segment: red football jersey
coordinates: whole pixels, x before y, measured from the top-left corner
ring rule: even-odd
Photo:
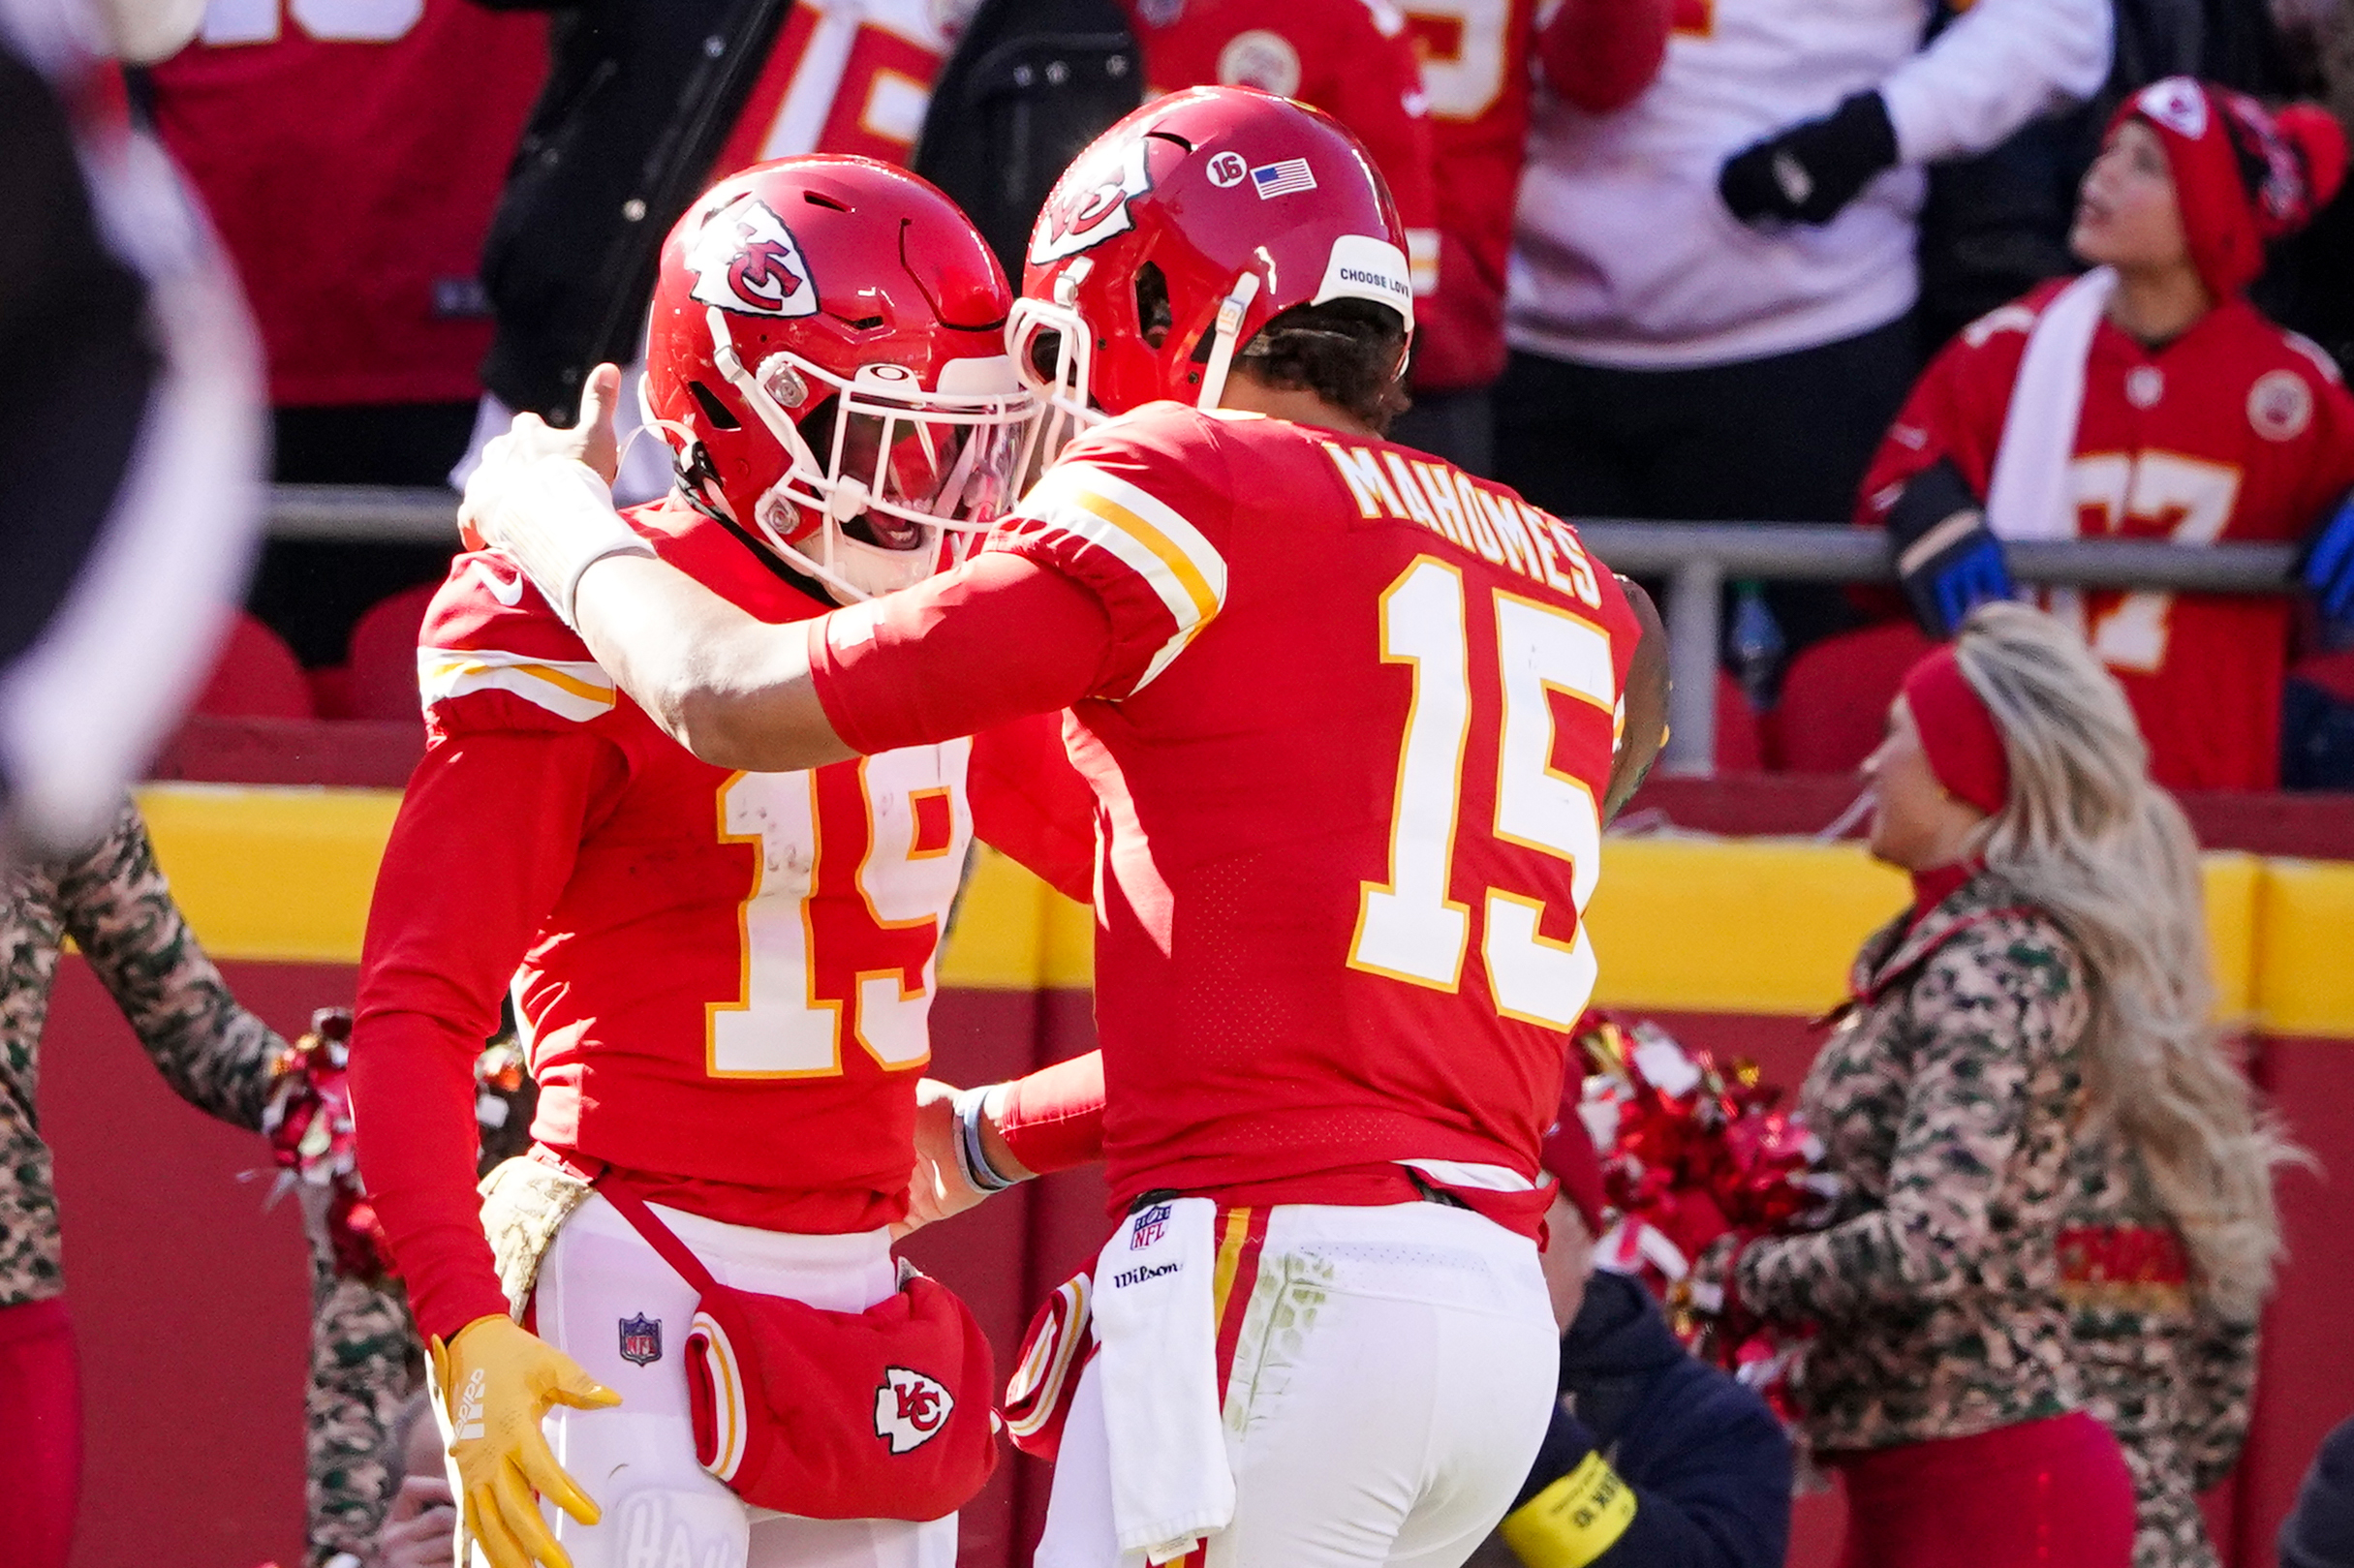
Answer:
[[[419,634],[428,743],[384,857],[363,958],[354,1056],[363,1167],[427,1332],[444,1332],[489,1308],[495,1289],[473,1219],[471,1154],[452,1164],[422,1118],[436,1078],[479,1052],[510,986],[541,1093],[533,1133],[541,1143],[638,1172],[650,1197],[729,1222],[821,1234],[873,1228],[905,1213],[914,1085],[926,1061],[937,949],[976,825],[1068,891],[1088,895],[1093,850],[1084,793],[1052,722],[786,775],[734,772],[702,763],[653,725],[503,556],[459,556]],[[767,569],[752,547],[675,499],[630,514],[665,557],[763,621],[806,620],[825,608]],[[968,795],[971,782],[1044,792],[1045,807]]]
[[[1252,0],[1123,0],[1142,45],[1149,96],[1203,85],[1252,86],[1307,104],[1331,115],[1362,140],[1388,186],[1406,229],[1418,311],[1438,282],[1440,260],[1439,200],[1434,189],[1432,138],[1418,60],[1403,15],[1388,0],[1294,0],[1276,8]]]
[[[942,20],[970,11],[970,5],[941,5],[935,0],[799,0],[791,8],[742,110],[710,173],[713,181],[758,162],[817,151],[862,155],[905,167],[923,123],[931,88],[948,46]]]
[[[1419,301],[1414,387],[1441,392],[1487,385],[1501,374],[1506,354],[1503,327],[1505,272],[1530,117],[1536,0],[1400,0],[1421,56],[1421,76],[1428,103],[1440,241],[1436,292]]]
[[[1579,917],[1599,874],[1600,815],[1625,676],[1640,632],[1621,590],[1564,523],[1424,453],[1278,420],[1157,403],[1074,444],[988,543],[1066,573],[1100,599],[1111,632],[1090,697],[1071,708],[1069,746],[1100,803],[1096,1009],[1107,1082],[1105,1153],[1112,1194],[1252,1190],[1248,1201],[1336,1201],[1334,1181],[1409,1158],[1495,1165],[1534,1178],[1539,1142],[1558,1108],[1567,1037],[1594,986],[1595,956]]]
[[[265,344],[272,403],[283,406],[473,400],[480,394],[478,368],[492,329],[479,276],[480,247],[526,113],[547,71],[544,17],[527,14],[495,15],[464,0],[210,0],[198,42],[153,71],[155,120],[169,148],[192,177],[237,265]]]
[[[2354,405],[2326,354],[2235,298],[2211,311],[2175,341],[2154,353],[2104,321],[2090,349],[2073,469],[2080,536],[2170,539],[2185,544],[2300,539],[2354,481]],[[2293,608],[2284,598],[2053,590],[2044,595],[2047,607],[2077,625],[2124,688],[2152,751],[2153,777],[2171,788],[2270,789],[2277,785],[2280,701]],[[1977,496],[1986,494],[2029,329],[2065,282],[2053,282],[1973,323],[1933,361],[1877,453],[1863,484],[1858,522],[1877,528],[1911,476],[1949,457]]]

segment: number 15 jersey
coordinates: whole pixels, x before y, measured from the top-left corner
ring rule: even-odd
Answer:
[[[1099,798],[1097,1010],[1105,1077],[1104,1154],[1116,1202],[1162,1186],[1254,1202],[1393,1201],[1406,1159],[1497,1166],[1530,1178],[1559,1099],[1567,1034],[1592,992],[1596,959],[1578,918],[1599,873],[1600,815],[1622,689],[1639,631],[1620,588],[1564,523],[1440,461],[1378,441],[1251,415],[1153,404],[1072,445],[989,541],[1076,584],[1101,607],[1108,640],[1083,653],[1096,674],[1067,724],[1072,754]],[[889,692],[921,664],[922,588],[905,610],[886,600],[833,615],[813,657],[821,696],[847,740],[862,748],[914,738]]]

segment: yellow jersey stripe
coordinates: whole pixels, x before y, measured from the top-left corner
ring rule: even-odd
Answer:
[[[1047,526],[1106,550],[1139,575],[1169,611],[1177,630],[1154,657],[1133,690],[1143,690],[1222,608],[1227,588],[1223,558],[1193,525],[1166,503],[1132,484],[1089,464],[1075,463],[1049,472],[1025,509]]]
[[[1252,1211],[1247,1206],[1229,1210],[1215,1260],[1213,1276],[1214,1309],[1212,1322],[1223,1324],[1229,1298],[1250,1226]]]
[[[594,661],[546,661],[496,650],[455,650],[421,648],[418,653],[419,691],[424,706],[478,691],[498,690],[518,695],[568,720],[586,721],[609,712],[617,702],[615,685]]]

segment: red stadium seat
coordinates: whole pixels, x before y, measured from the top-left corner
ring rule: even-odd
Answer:
[[[314,714],[310,686],[296,657],[282,638],[252,614],[239,610],[224,641],[209,679],[192,707],[194,714],[217,718],[310,719]]]
[[[420,584],[390,596],[366,611],[355,626],[351,638],[345,692],[346,716],[355,719],[418,719],[420,713],[417,655],[418,635],[428,606],[440,583]]]
[[[1721,669],[1718,676],[1715,768],[1718,773],[1756,772],[1764,767],[1760,721],[1738,683]]]
[[[2295,662],[2286,672],[2288,679],[2306,681],[2341,702],[2354,703],[2354,648],[2336,652],[2308,656]]]
[[[1883,732],[1886,711],[1909,666],[1934,644],[1908,622],[1894,622],[1828,638],[1800,652],[1787,670],[1777,715],[1781,770],[1801,773],[1842,773],[1853,771],[1877,744]]]

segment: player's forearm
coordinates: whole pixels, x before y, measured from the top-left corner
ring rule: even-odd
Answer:
[[[1050,1065],[1019,1079],[992,1086],[980,1096],[973,1128],[988,1166],[1003,1180],[1017,1181],[1093,1162],[1102,1155],[1102,1122],[1105,1095],[1100,1051]]]
[[[573,606],[579,632],[604,668],[662,728],[702,760],[724,767],[768,772],[797,771],[857,754],[836,733],[819,701],[810,673],[805,626],[764,624],[672,567],[651,558],[614,555],[597,563],[580,576]]]
[[[1665,742],[1670,683],[1665,630],[1650,595],[1637,584],[1619,579],[1642,631],[1628,673],[1623,736],[1604,793],[1604,821],[1613,818],[1639,787]]]
[[[480,1226],[475,1177],[478,1156],[473,1043],[456,1027],[413,1013],[363,1011],[352,1039],[349,1073],[359,1163],[390,1251],[401,1272],[420,1332],[447,1337],[476,1318],[507,1310],[489,1245]]]

